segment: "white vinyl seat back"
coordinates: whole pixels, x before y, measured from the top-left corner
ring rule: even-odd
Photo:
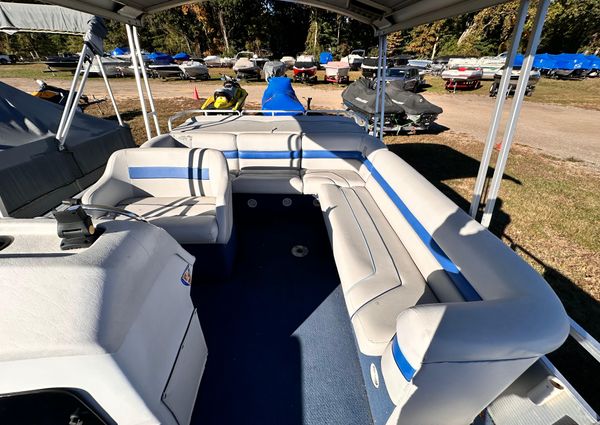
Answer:
[[[300,168],[301,144],[301,139],[299,133],[285,133],[281,132],[271,133],[263,132],[265,133],[242,133],[237,136],[237,145],[240,171],[251,172],[267,172],[271,171],[276,172],[293,172],[298,173]]]
[[[85,192],[82,198],[82,203],[111,206],[120,206],[126,209],[128,205],[148,218],[153,219],[171,233],[180,243],[226,243],[231,233],[232,215],[231,187],[227,163],[222,152],[210,149],[168,148],[155,148],[151,149],[126,149],[115,152],[109,160],[102,178]]]
[[[382,151],[375,154],[368,165],[372,171],[366,186],[424,276],[440,303],[418,305],[404,310],[398,315],[395,336],[383,356],[382,365],[387,388],[393,401],[398,407],[399,423],[439,424],[467,423],[523,372],[541,356],[558,348],[568,336],[569,325],[563,306],[543,278],[514,252],[442,194],[419,173],[390,151]],[[448,280],[452,289],[441,287]],[[450,385],[461,391],[448,391]]]

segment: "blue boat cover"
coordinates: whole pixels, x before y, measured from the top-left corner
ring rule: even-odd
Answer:
[[[333,55],[329,52],[321,52],[319,58],[320,64],[324,65],[332,61],[333,61]]]
[[[130,49],[126,47],[117,47],[110,52],[111,56],[126,55],[130,53]]]
[[[554,54],[540,53],[542,54],[537,54],[534,60],[534,67],[545,70],[552,70],[556,69],[569,70],[585,69],[584,70],[598,69],[600,66],[600,58],[594,55],[585,55],[581,53],[568,53]]]
[[[293,115],[298,115],[304,113],[305,109],[302,104],[298,99],[292,87],[291,79],[286,77],[271,77],[269,80],[268,85],[263,95],[262,102],[262,110],[269,111],[293,111],[291,112],[275,113],[276,116]]]
[[[148,59],[152,60],[154,64],[160,65],[164,65],[172,63],[173,59],[170,55],[160,52],[153,52],[148,55]]]
[[[183,52],[180,52],[173,56],[174,61],[175,60],[181,60],[186,61],[190,59],[190,57],[187,53]]]

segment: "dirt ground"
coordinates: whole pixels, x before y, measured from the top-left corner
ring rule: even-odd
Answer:
[[[600,168],[600,111],[575,107],[528,102],[523,105],[514,142],[538,149],[544,153],[558,158],[589,163],[593,167]],[[423,92],[424,96],[430,101],[444,109],[444,113],[438,118],[436,132],[451,130],[452,132],[466,135],[484,142],[494,106],[494,100],[484,94],[466,96]],[[153,96],[157,99],[181,97],[192,98],[195,87],[201,99],[207,97],[220,85],[220,81],[199,82],[150,80]],[[343,88],[335,86],[323,86],[294,85],[299,99],[304,103],[310,96],[313,109],[342,109],[341,94]],[[111,82],[115,95],[120,99],[137,97],[135,82],[130,79],[113,79]],[[253,83],[244,86],[249,93],[248,102],[259,105],[266,84]],[[88,82],[85,90],[86,94],[100,98],[106,95],[103,81],[94,78]],[[4,82],[26,91],[33,91],[36,87],[35,82],[28,78],[3,78]],[[69,82],[65,80],[52,80],[51,84],[55,84],[68,87]],[[500,126],[499,139],[504,133],[505,122]],[[508,107],[505,107],[505,120],[508,113]]]

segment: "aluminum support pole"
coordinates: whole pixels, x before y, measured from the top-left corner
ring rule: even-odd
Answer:
[[[487,198],[481,223],[483,226],[488,227],[491,221],[492,215],[507,161],[509,152],[512,145],[519,116],[522,105],[535,55],[539,42],[543,26],[550,0],[541,0],[538,5],[532,31],[527,48],[513,100],[513,103],[503,140],[501,150],[496,165],[489,192]]]
[[[379,138],[382,142],[384,137],[385,117],[385,104],[386,82],[387,56],[387,37],[384,35],[380,36],[382,48],[381,68],[381,92],[380,97],[381,95],[380,103]]]
[[[139,63],[141,64],[141,71],[146,90],[147,95],[150,108],[150,113],[153,117],[154,122],[157,136],[161,134],[157,112],[155,107],[152,92],[149,83],[145,66],[144,66],[142,54],[137,32],[137,27],[133,27],[133,36]]]
[[[510,47],[496,97],[496,102],[487,136],[473,193],[469,212],[472,217],[476,218],[482,196],[492,152],[501,120],[506,97],[504,94],[507,92],[514,63],[527,15],[529,4],[529,0],[522,0],[517,15],[517,20],[511,36]]]
[[[101,60],[101,56],[97,54],[95,57],[101,72],[107,91],[115,112],[118,121],[120,126],[124,125],[115,99],[107,76],[103,65]]]
[[[376,77],[376,96],[375,113],[373,119],[373,128],[372,135],[377,138],[378,133],[378,129],[377,125],[378,121],[378,114],[380,102],[380,97],[379,93],[380,87],[381,67],[382,55],[382,42],[381,37],[379,37],[378,48],[378,63]]]
[[[68,116],[69,114],[70,105],[72,104],[75,93],[76,84],[88,54],[89,48],[85,43],[80,53],[79,60],[71,83],[68,96],[61,117],[57,131],[57,135],[62,132]],[[62,143],[60,146],[62,147]]]
[[[140,74],[140,66],[143,67],[144,65],[142,62],[141,66],[138,62],[138,57],[136,51],[132,30],[130,24],[125,24],[129,44],[132,63],[139,98],[141,106],[143,119],[146,132],[148,140],[152,138],[152,134],[148,117],[144,95],[142,89]]]

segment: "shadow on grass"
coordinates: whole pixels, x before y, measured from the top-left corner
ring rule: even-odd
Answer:
[[[468,211],[471,203],[444,182],[448,180],[471,178],[476,178],[480,162],[448,146],[434,143],[404,143],[388,145],[389,149],[405,160],[462,209]],[[506,234],[506,230],[511,221],[511,217],[503,208],[502,198],[496,201],[494,215],[490,229],[495,235],[508,241],[511,249],[542,267],[542,275],[558,295],[570,316],[598,340],[600,336],[600,325],[594,318],[600,317],[600,304],[559,271],[544,262],[532,252],[516,243]],[[596,411],[600,411],[600,385],[596,377],[600,377],[600,365],[577,343],[572,338],[568,338],[567,342],[558,350],[548,356],[551,360],[583,397]],[[522,185],[521,181],[516,177],[504,174],[503,179]],[[490,167],[487,174],[489,178],[493,175],[494,169]]]

